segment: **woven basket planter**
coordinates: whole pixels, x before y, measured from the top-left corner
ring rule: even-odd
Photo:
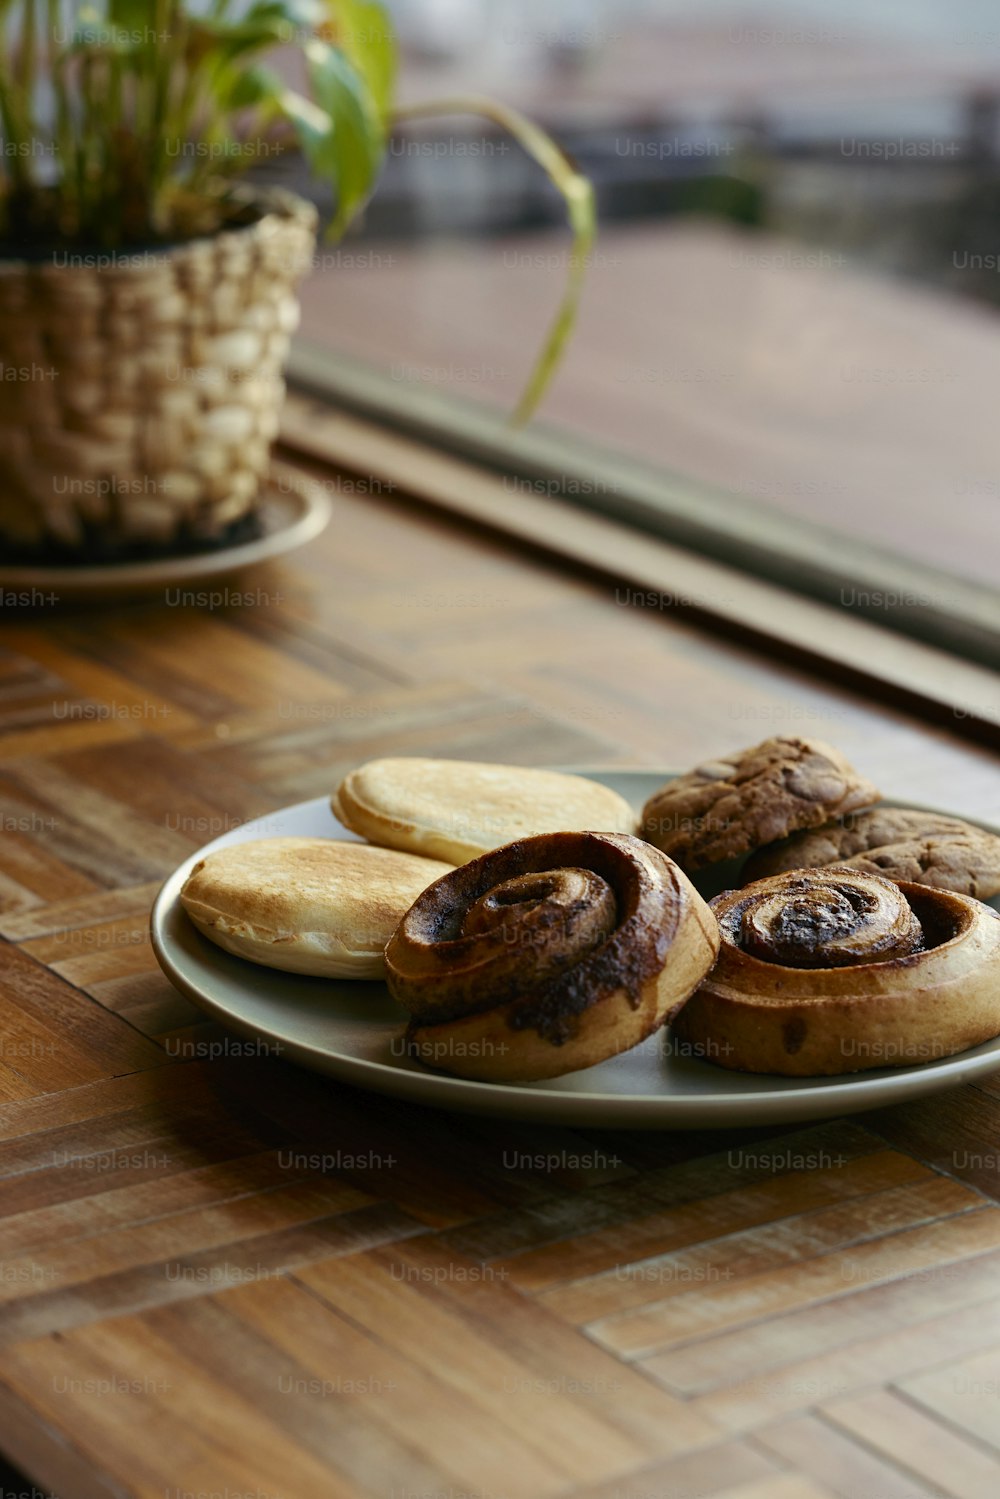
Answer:
[[[47,261],[0,260],[0,552],[64,554],[81,557],[211,545],[224,540],[253,516],[285,394],[281,371],[299,312],[294,289],[311,262],[316,230],[315,208],[292,194],[274,190],[242,200],[252,222],[161,250],[111,256],[57,254]]]

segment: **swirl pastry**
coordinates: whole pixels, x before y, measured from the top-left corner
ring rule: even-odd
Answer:
[[[412,1014],[407,1034],[411,1053],[436,1068],[470,1078],[499,1081],[537,1080],[588,1067],[638,1044],[666,1021],[700,983],[715,961],[720,937],[714,916],[680,870],[668,858],[630,834],[561,831],[515,841],[442,876],[416,899],[387,944],[385,956],[389,991]]]
[[[1000,915],[969,896],[910,883],[898,883],[848,865],[786,872],[721,895],[711,903],[720,925],[721,949],[716,967],[675,1021],[675,1035],[701,1057],[736,1070],[801,1076],[838,1074],[889,1066],[906,1066],[952,1055],[1000,1034]]]

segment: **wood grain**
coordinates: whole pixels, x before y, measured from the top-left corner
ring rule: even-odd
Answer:
[[[538,1128],[456,1117],[341,1087],[239,1044],[172,990],[155,966],[145,928],[158,883],[206,839],[300,797],[326,794],[343,770],[374,753],[454,754],[516,762],[682,766],[792,725],[833,739],[898,795],[1000,818],[1000,778],[991,754],[885,704],[702,632],[693,619],[621,606],[607,587],[563,572],[396,492],[378,499],[335,488],[333,527],[304,554],[237,580],[245,601],[210,605],[155,598],[5,617],[0,646],[0,1443],[36,1485],[66,1499],[241,1491],[285,1499],[570,1499],[916,1499],[932,1494],[974,1499],[1000,1491],[995,1392],[1000,1376],[999,1084],[989,1083],[848,1121],[672,1135]]]

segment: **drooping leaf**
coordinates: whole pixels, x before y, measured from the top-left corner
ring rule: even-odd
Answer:
[[[304,47],[313,97],[332,122],[332,131],[310,160],[318,175],[336,183],[337,209],[329,232],[334,237],[340,236],[370,195],[381,163],[383,143],[383,130],[370,94],[343,52],[318,39],[311,39]]]

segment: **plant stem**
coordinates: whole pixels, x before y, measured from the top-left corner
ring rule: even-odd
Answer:
[[[400,107],[393,112],[395,121],[458,114],[486,117],[506,129],[544,170],[564,198],[573,239],[563,297],[515,409],[511,422],[519,426],[530,418],[550,380],[575,323],[588,260],[596,234],[596,212],[591,182],[579,172],[562,149],[542,130],[520,112],[483,96],[461,96]]]

